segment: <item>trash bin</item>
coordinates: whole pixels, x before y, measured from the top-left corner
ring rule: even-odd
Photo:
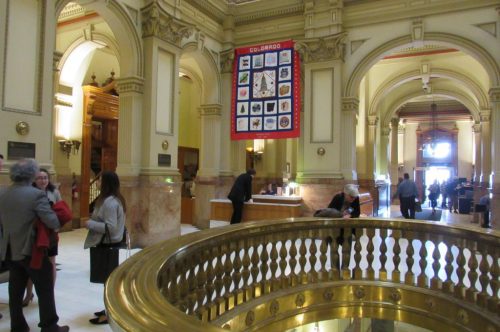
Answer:
[[[471,210],[471,204],[472,200],[468,198],[464,197],[459,197],[458,208],[458,212],[461,214],[469,214]]]

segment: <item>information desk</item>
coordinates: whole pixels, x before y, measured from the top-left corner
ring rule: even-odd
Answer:
[[[248,221],[272,219],[277,219],[293,217],[299,217],[302,215],[301,208],[302,197],[296,197],[264,195],[252,195],[253,203],[246,202],[243,209],[242,221]],[[210,201],[211,203],[211,220],[230,221],[233,210],[231,201],[228,199],[214,199]]]

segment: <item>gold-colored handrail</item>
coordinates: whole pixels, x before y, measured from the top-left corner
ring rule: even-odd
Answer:
[[[106,286],[105,299],[112,329],[116,331],[223,331],[224,327],[236,331],[277,331],[324,319],[354,317],[365,317],[400,320],[434,330],[461,331],[495,331],[500,327],[499,308],[499,278],[500,232],[429,222],[377,219],[335,219],[302,218],[285,220],[252,222],[193,233],[146,248],[129,259],[112,274]]]

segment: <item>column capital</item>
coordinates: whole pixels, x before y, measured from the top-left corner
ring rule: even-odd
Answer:
[[[491,118],[491,110],[485,109],[487,110],[480,110],[480,116],[481,122],[489,122]]]
[[[177,19],[169,14],[161,8],[156,1],[149,4],[149,5],[141,9],[142,19],[142,37],[144,38],[152,36],[163,40],[179,47],[181,46],[181,42],[183,38],[188,38],[195,32],[195,26]]]
[[[134,93],[143,94],[144,86],[144,79],[140,77],[134,76],[129,76],[131,77],[117,78],[116,81],[117,90],[119,94],[126,93]]]
[[[370,126],[376,126],[378,122],[378,117],[374,115],[369,115],[371,116],[367,116],[368,124]]]
[[[405,132],[405,125],[401,124],[398,126],[398,134],[404,134]]]
[[[391,128],[389,127],[385,127],[381,129],[381,135],[384,136],[389,136],[391,132]]]
[[[54,51],[53,54],[53,71],[58,71],[58,66],[60,61],[63,56],[63,53],[58,51]]]
[[[225,50],[220,52],[220,63],[221,73],[232,73],[233,71],[234,51],[233,47],[232,49]]]
[[[342,111],[346,112],[350,112],[354,111],[357,115],[359,108],[359,98],[355,97],[343,97],[342,100]]]
[[[296,50],[302,55],[304,62],[308,63],[335,60],[344,60],[345,48],[345,39],[348,33],[342,32],[331,36],[318,38],[312,38],[300,39],[296,41]]]
[[[398,118],[391,118],[391,127],[395,129],[397,129],[399,127],[399,123],[400,119]]]
[[[481,131],[481,124],[479,123],[475,123],[477,124],[472,125],[472,129],[474,133],[480,133]]]
[[[206,105],[201,105],[199,109],[200,109],[200,115],[203,116],[210,116],[215,115],[220,116],[222,112],[222,105],[218,104],[204,104]]]
[[[500,86],[498,86],[490,88],[489,93],[490,101],[494,103],[500,103]]]

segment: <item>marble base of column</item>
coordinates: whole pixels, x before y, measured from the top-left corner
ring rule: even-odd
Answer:
[[[211,199],[217,199],[226,198],[230,190],[234,180],[233,176],[225,176],[221,177],[197,177],[196,180],[195,193],[196,197],[195,202],[195,208],[193,220],[193,225],[201,229],[205,229],[210,228],[211,205],[210,202]]]
[[[158,175],[141,175],[139,176],[126,176],[120,177],[121,186],[121,190],[127,202],[127,227],[129,231],[133,248],[142,248],[170,238],[180,236],[181,185],[180,176],[167,176],[172,181],[166,181],[166,176]]]

